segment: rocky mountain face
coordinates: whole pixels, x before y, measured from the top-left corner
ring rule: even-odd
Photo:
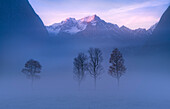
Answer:
[[[165,12],[163,14],[154,31],[153,30],[153,35],[152,40],[158,42],[158,41],[161,42],[159,41],[166,42],[170,42],[170,5]]]
[[[151,35],[153,31],[155,26],[154,26],[147,30],[145,29],[140,28],[138,29],[132,30],[124,26],[120,27],[118,25],[110,23],[108,23],[101,19],[96,15],[92,15],[94,16],[90,16],[77,20],[74,18],[69,18],[64,21],[63,21],[60,23],[56,23],[52,25],[48,26],[47,27],[47,31],[48,29],[49,33],[57,36],[70,35],[78,36],[89,37],[115,37],[122,38],[119,36],[122,36],[124,38],[134,38],[141,37],[145,36],[146,37]]]
[[[27,58],[34,58],[45,48],[46,44],[45,42],[47,41],[45,36],[48,36],[48,33],[43,23],[39,17],[34,11],[28,1],[29,0],[0,0],[0,61],[0,69],[3,71],[4,66],[11,66],[10,69],[6,68],[7,72],[17,69],[18,65],[16,63],[27,60]]]
[[[48,34],[48,33],[43,23],[39,17],[34,11],[30,5],[28,1],[29,0],[1,0],[0,3],[0,33],[1,35],[10,36],[18,35],[25,36],[47,36]]]

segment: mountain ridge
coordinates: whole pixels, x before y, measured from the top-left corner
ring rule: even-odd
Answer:
[[[10,36],[15,36],[13,35],[19,36],[17,35],[26,36],[47,36],[48,34],[48,33],[42,21],[38,15],[36,14],[34,10],[30,4],[28,0],[1,0],[0,3],[0,29],[1,27],[0,33],[1,35]]]
[[[154,31],[153,30],[153,35],[154,39],[152,39],[153,41],[158,42],[162,41],[164,44],[165,42],[168,43],[170,42],[170,5],[163,14]]]
[[[152,34],[154,28],[153,27],[147,30],[142,28],[135,29],[133,30],[128,28],[124,26],[120,27],[116,24],[114,24],[106,22],[100,18],[100,17],[96,15],[91,15],[93,16],[88,16],[77,20],[74,18],[68,18],[62,22],[53,24],[54,25],[47,26],[47,30],[48,30],[50,34],[52,34],[56,36],[62,36],[63,34],[79,36],[81,35],[82,36],[106,36],[110,37],[115,36],[124,36],[126,35],[134,37],[149,36]]]

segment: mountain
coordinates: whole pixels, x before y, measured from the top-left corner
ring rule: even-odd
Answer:
[[[122,34],[120,35],[125,36],[131,36],[131,38],[139,38],[143,37],[150,36],[150,34],[152,34],[151,30],[149,29],[147,30],[143,28],[139,28],[134,30],[132,30],[124,26],[120,27],[120,29]]]
[[[123,38],[135,38],[145,36],[150,36],[152,33],[153,29],[146,30],[146,29],[139,28],[139,29],[132,30],[124,26],[120,27],[119,26],[115,24],[109,23],[106,22],[96,15],[92,15],[94,16],[90,16],[77,20],[74,18],[68,18],[60,23],[56,23],[52,25],[48,26],[47,27],[47,31],[48,29],[49,33],[57,36],[62,36],[66,35],[71,36],[69,35],[75,36],[92,37],[113,37],[122,38],[119,36],[123,36]]]
[[[48,27],[47,26],[48,31],[56,34],[67,33],[74,34],[85,29],[86,27],[86,25],[80,22],[76,21],[76,19],[74,18],[67,18],[66,20],[61,22],[62,23],[56,23]]]
[[[48,33],[43,23],[39,17],[34,11],[30,4],[29,4],[28,0],[1,0],[0,3],[0,35],[4,35],[9,37],[10,36],[18,35],[25,36],[47,36],[48,34]]]
[[[81,31],[76,34],[77,36],[94,37],[98,37],[102,36],[104,37],[117,36],[117,35],[119,32],[120,31],[118,25],[109,23],[106,22],[96,15],[92,15],[94,16],[89,16],[81,19],[77,21],[80,22],[86,25],[85,27],[87,27],[82,31]]]
[[[170,40],[170,5],[165,12],[163,14],[154,31],[153,32],[153,41],[159,42],[157,41],[161,42],[159,41],[164,42],[168,42],[169,44]]]
[[[3,72],[4,67],[7,72],[10,72],[17,69],[18,69],[19,64],[15,64],[18,63],[22,61],[25,61],[30,58],[35,58],[40,54],[41,54],[42,49],[45,49],[47,44],[46,41],[47,41],[45,36],[48,36],[48,33],[43,23],[39,17],[34,11],[30,4],[29,4],[28,0],[0,0],[0,61],[0,72]],[[10,69],[6,68],[7,66],[11,66]]]

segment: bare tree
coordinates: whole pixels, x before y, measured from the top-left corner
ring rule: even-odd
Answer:
[[[75,58],[74,59],[74,63],[73,61],[74,67],[74,72],[73,70],[74,74],[74,79],[78,81],[79,89],[80,87],[80,85],[85,76],[85,72],[87,71],[88,61],[87,63],[88,57],[83,53],[79,53],[77,57]]]
[[[32,84],[33,86],[33,81],[36,79],[40,78],[40,76],[36,74],[39,74],[41,71],[42,66],[41,66],[39,62],[32,59],[31,59],[25,63],[25,66],[22,70],[23,73],[26,74],[27,77],[32,80]]]
[[[116,78],[118,82],[118,87],[119,85],[119,81],[121,76],[125,73],[126,69],[125,64],[124,66],[124,61],[123,57],[121,53],[118,49],[119,48],[117,48],[113,50],[111,55],[109,63],[112,65],[109,67],[109,73],[111,76]]]
[[[90,74],[94,79],[94,85],[96,90],[96,82],[97,78],[101,73],[103,69],[102,65],[101,64],[103,60],[102,53],[100,49],[98,48],[91,48],[88,50],[89,56],[89,61],[88,70]]]

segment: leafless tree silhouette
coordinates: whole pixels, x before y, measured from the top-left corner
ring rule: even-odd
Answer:
[[[87,63],[88,57],[83,53],[79,53],[77,57],[75,58],[74,59],[74,63],[73,61],[74,67],[74,71],[73,69],[74,75],[74,79],[78,81],[79,87],[80,89],[80,85],[82,81],[85,77],[85,72],[87,71],[88,61]]]
[[[102,53],[100,49],[98,48],[91,48],[88,50],[89,56],[89,61],[88,70],[90,74],[94,79],[94,84],[96,90],[96,82],[97,78],[102,72],[103,68],[101,64],[103,60]]]
[[[126,69],[125,64],[124,66],[124,61],[123,57],[121,53],[118,49],[119,48],[117,48],[113,50],[111,55],[109,63],[112,65],[109,67],[109,75],[111,75],[111,76],[116,78],[118,82],[118,87],[119,85],[119,81],[121,76],[125,73]]]

